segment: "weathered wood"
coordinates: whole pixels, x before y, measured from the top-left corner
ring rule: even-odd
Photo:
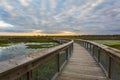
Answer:
[[[96,43],[91,41],[85,40],[78,40],[80,39],[76,40],[77,42],[81,44],[81,43],[85,43],[90,44],[94,47],[97,47],[98,48],[97,52],[98,50],[98,58],[97,56],[98,62],[99,64],[104,71],[104,72],[106,75],[108,79],[109,80],[113,79],[114,80],[115,79],[116,80],[120,80],[119,75],[120,77],[120,74],[119,73],[115,74],[111,71],[115,69],[114,67],[114,69],[110,67],[112,66],[116,66],[111,64],[113,63],[111,61],[111,60],[116,63],[117,63],[118,66],[120,63],[120,50],[115,49],[104,45],[102,44]],[[93,56],[96,60],[96,56],[95,58],[96,55],[93,55]],[[94,50],[92,50],[93,52],[91,53],[94,53]],[[120,68],[119,66],[118,71]],[[83,46],[83,47],[87,48],[84,46]],[[95,54],[97,54],[96,52]],[[114,78],[113,77],[114,75]]]
[[[93,58],[88,52],[89,51],[87,51],[82,47],[78,44],[75,43],[74,46],[73,54],[72,55],[68,62],[68,63],[64,69],[63,70],[63,71],[58,78],[58,80],[106,80],[106,79],[105,75],[100,67]]]
[[[28,71],[30,72],[27,72],[27,80],[32,80],[32,71]]]
[[[108,73],[107,75],[109,79],[111,76],[111,59],[115,61],[116,62],[120,62],[120,54],[118,54],[119,51],[113,49],[106,46],[102,45],[89,41],[83,41],[83,39],[80,43],[86,48],[81,47],[80,45],[75,43],[74,46],[74,51],[73,48],[73,41],[68,40],[60,40],[61,43],[67,42],[69,43],[64,44],[53,48],[52,48],[41,51],[42,50],[35,52],[37,53],[32,54],[32,53],[28,55],[24,55],[20,57],[17,57],[13,59],[11,59],[7,61],[0,62],[0,80],[13,80],[21,76],[22,75],[27,73],[27,76],[28,80],[32,80],[31,75],[32,70],[42,63],[43,63],[47,60],[53,56],[55,56],[57,57],[57,61],[56,65],[58,65],[58,71],[57,76],[61,70],[63,70],[62,74],[58,77],[58,80],[106,80],[105,74],[104,74],[102,70],[99,66],[97,62],[93,59],[94,55],[92,56],[86,49],[90,50],[89,49],[89,45],[87,44],[90,44],[91,53],[92,51],[95,54],[93,51],[91,46],[95,47],[99,48],[98,53],[98,61],[100,64],[100,59],[101,51],[105,51],[105,55],[106,53],[109,57]],[[59,52],[67,49],[67,53],[71,54],[71,53],[73,49],[73,54],[71,58],[69,59],[68,59],[70,55],[67,55],[66,58],[67,59],[64,63],[65,65],[67,61],[69,61],[67,66],[63,69],[63,67],[60,67],[59,58]],[[71,41],[69,42],[67,41]]]
[[[78,41],[79,43],[79,41],[83,43],[89,43],[93,45],[94,46],[98,47],[102,50],[106,51],[109,56],[113,59],[118,62],[120,62],[120,50],[112,48],[108,46],[94,42],[93,41],[83,40],[78,39],[75,41]]]
[[[47,60],[53,56],[54,56],[58,57],[55,55],[59,54],[59,52],[67,48],[72,45],[73,41],[70,41],[66,43],[59,46],[58,46],[51,48],[43,50],[39,50],[35,52],[37,53],[30,53],[30,54],[17,57],[14,58],[6,61],[0,62],[0,80],[14,80],[22,75],[27,74],[27,76],[28,80],[32,80],[31,78],[31,74],[32,70],[38,66],[42,63],[43,63]]]

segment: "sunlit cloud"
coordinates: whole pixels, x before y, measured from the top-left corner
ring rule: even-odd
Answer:
[[[20,5],[27,6],[29,5],[29,1],[31,0],[20,0],[18,1],[22,4]]]
[[[3,28],[10,28],[14,27],[14,26],[3,21],[0,21],[0,29]]]
[[[32,33],[42,33],[44,31],[40,30],[33,30]]]
[[[7,1],[3,0],[1,0],[1,5],[3,5],[6,9],[7,10],[11,11],[11,9],[12,11],[14,7]]]
[[[48,33],[50,34],[46,33],[42,32],[43,31],[39,31],[35,30],[37,31],[27,32],[0,32],[0,35],[5,36],[3,35],[8,36],[35,36],[42,35],[46,36],[47,35],[51,36],[55,36],[68,35],[66,36],[71,35],[78,35],[76,33],[67,31],[64,31],[56,33],[50,33],[52,34]]]
[[[0,30],[0,32],[8,32],[18,33],[22,34],[22,31],[25,35],[25,33],[30,34],[120,34],[120,4],[120,0],[77,0],[13,0],[0,0],[0,20],[3,22],[0,22],[0,26],[2,26]],[[8,27],[13,27],[14,24],[14,29]]]
[[[77,33],[73,32],[67,31],[62,31],[57,34],[68,34],[68,35],[72,34],[72,35]]]

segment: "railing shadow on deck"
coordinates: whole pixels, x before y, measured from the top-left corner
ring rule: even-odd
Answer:
[[[58,75],[61,71],[66,63],[70,57],[73,51],[73,40],[58,40],[58,39],[55,41],[62,43],[64,43],[60,45],[53,48],[47,49],[44,51],[38,51],[38,53],[28,55],[24,55],[20,57],[16,58],[6,61],[0,62],[0,80],[54,80]]]
[[[120,54],[119,50],[115,50],[107,46],[100,44],[90,41],[84,40],[75,40],[75,41],[88,50],[95,59],[99,64],[101,68],[102,68],[106,75],[108,79],[109,80],[120,80]]]

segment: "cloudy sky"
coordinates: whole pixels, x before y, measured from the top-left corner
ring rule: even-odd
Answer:
[[[3,34],[10,34],[8,33],[15,34],[120,34],[120,0],[0,0],[0,35]]]

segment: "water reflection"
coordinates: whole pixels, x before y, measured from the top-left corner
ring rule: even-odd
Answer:
[[[13,57],[23,55],[34,51],[38,49],[36,49],[27,48],[28,46],[26,45],[36,45],[44,44],[48,44],[48,46],[53,45],[55,45],[55,43],[19,43],[17,44],[8,44],[8,46],[4,47],[0,47],[0,61],[1,61],[13,58]],[[44,46],[45,45],[43,45],[43,46]]]
[[[0,61],[1,61],[12,58],[16,56],[21,55],[34,51],[36,49],[27,49],[27,48],[26,44],[30,44],[28,43],[18,43],[20,44],[16,44],[12,45],[14,44],[9,44],[9,46],[5,47],[0,47]]]

